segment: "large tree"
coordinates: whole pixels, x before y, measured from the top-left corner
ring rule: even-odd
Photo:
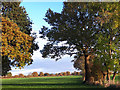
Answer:
[[[50,41],[44,46],[43,50],[41,50],[42,55],[45,59],[47,57],[56,58],[56,60],[60,59],[62,56],[67,54],[71,56],[74,55],[79,56],[77,57],[84,56],[85,60],[85,82],[89,81],[91,76],[90,59],[94,51],[94,48],[96,44],[96,34],[97,34],[99,30],[98,26],[99,27],[96,21],[97,13],[99,9],[99,5],[98,7],[97,4],[91,3],[86,3],[80,2],[78,3],[64,2],[64,6],[62,12],[60,13],[54,12],[50,9],[47,11],[45,21],[52,26],[50,29],[44,26],[43,27],[40,32],[41,36],[41,38],[46,38],[46,36],[48,41]]]
[[[36,42],[35,44],[36,35],[35,35],[31,33],[32,29],[32,23],[29,17],[28,16],[28,15],[24,7],[20,6],[21,2],[2,2],[2,15],[3,17],[7,17],[15,23],[17,24],[20,29],[20,31],[28,35],[33,37],[32,42],[31,40],[32,44],[31,48],[29,48],[29,51],[32,55],[33,53],[33,51],[38,49],[38,46]],[[14,62],[11,62],[7,56],[3,57],[2,58],[3,62],[2,63],[6,64],[2,67],[3,71],[5,70],[9,71],[11,69],[10,65],[14,65]],[[9,68],[7,69],[5,65],[9,65]],[[33,61],[32,59],[31,61]],[[4,60],[5,59],[7,60]]]
[[[20,31],[20,28],[16,25],[18,24],[16,24],[9,19],[7,18],[3,18],[3,17],[1,18],[2,22],[2,53],[3,63],[6,62],[8,62],[7,58],[8,59],[15,63],[12,64],[16,67],[20,67],[18,68],[24,67],[27,63],[28,65],[32,63],[32,61],[30,60],[32,60],[31,56],[32,56],[30,52],[29,51],[30,47],[31,49],[33,37],[30,36]],[[7,71],[8,70],[3,70],[2,73],[3,71],[2,75],[5,75]],[[5,65],[7,69],[8,66],[10,68],[8,63],[7,66],[5,64],[1,65],[4,67],[3,65]]]
[[[101,59],[101,62],[105,65],[103,65],[106,69],[107,70],[107,74],[108,78],[107,78],[110,82],[110,77],[109,73],[110,71],[114,71],[113,80],[114,80],[116,73],[120,68],[120,23],[119,25],[120,19],[120,15],[119,17],[120,10],[120,6],[118,2],[115,3],[102,3],[101,6],[101,11],[99,11],[99,17],[97,19],[100,21],[102,28],[98,36],[98,37],[97,54],[99,55],[99,59]]]

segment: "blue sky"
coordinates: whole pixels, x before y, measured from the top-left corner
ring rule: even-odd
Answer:
[[[43,47],[45,43],[46,44],[47,41],[45,40],[40,39],[39,36],[39,31],[43,25],[48,26],[49,28],[49,26],[43,19],[45,16],[45,14],[49,8],[55,12],[59,12],[59,14],[62,10],[63,6],[63,2],[23,2],[22,1],[21,6],[24,6],[30,18],[34,24],[32,25],[33,29],[33,32],[36,32],[38,37],[36,40],[36,43],[37,41],[40,48],[39,50],[35,51],[34,50],[34,55],[32,56],[33,60],[33,64],[32,64],[29,66],[25,66],[25,68],[20,70],[18,69],[12,68],[11,72],[12,72],[13,75],[18,75],[16,74],[22,73],[26,75],[30,73],[35,71],[39,73],[40,72],[44,72],[55,73],[67,71],[72,71],[70,72],[76,71],[73,66],[73,63],[70,61],[74,59],[68,56],[64,56],[61,60],[57,61],[56,61],[53,59],[48,59],[50,58],[45,59],[41,57],[42,55],[41,56],[40,51]]]

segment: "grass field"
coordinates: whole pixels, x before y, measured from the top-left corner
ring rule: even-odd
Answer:
[[[3,90],[5,88],[103,88],[100,86],[95,86],[91,85],[93,86],[83,84],[82,81],[82,77],[80,76],[60,76],[62,77],[58,76],[59,77],[55,76],[57,77],[42,77],[26,78],[20,78],[4,79],[2,81],[2,86]]]

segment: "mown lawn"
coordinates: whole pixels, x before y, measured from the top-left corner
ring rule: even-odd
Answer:
[[[3,90],[5,88],[102,88],[101,86],[97,86],[91,85],[93,86],[89,85],[86,85],[82,83],[82,76],[58,76],[58,77],[56,76],[54,77],[42,77],[26,78],[20,78],[4,79],[2,81],[2,86]]]

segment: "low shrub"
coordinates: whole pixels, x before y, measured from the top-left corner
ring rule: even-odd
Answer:
[[[19,74],[19,77],[23,78],[25,76],[23,74]]]
[[[44,73],[42,72],[40,72],[39,76],[44,76]]]
[[[71,75],[74,75],[74,73],[71,73]]]
[[[61,73],[59,73],[58,76],[63,76],[63,74]]]
[[[45,73],[44,76],[49,76],[49,73]]]
[[[76,72],[76,75],[80,75],[80,72]]]
[[[62,75],[65,76],[67,75],[66,72],[63,72]]]
[[[38,75],[38,73],[36,72],[34,72],[32,73],[33,77],[37,77]]]
[[[10,72],[8,72],[7,75],[7,77],[12,77],[12,73]]]
[[[54,74],[50,74],[50,76],[56,76]]]
[[[23,76],[26,78],[28,76]]]
[[[66,73],[68,77],[70,74],[70,72],[68,71]]]
[[[74,75],[76,75],[76,71],[74,71]]]
[[[58,76],[58,73],[56,73],[55,76]]]
[[[19,75],[14,75],[16,76],[12,76],[15,78],[19,78]]]
[[[33,75],[27,75],[27,77],[33,77]]]

